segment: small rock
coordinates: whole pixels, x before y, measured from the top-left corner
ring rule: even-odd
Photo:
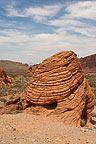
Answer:
[[[34,139],[32,139],[32,142],[38,142],[38,140]]]
[[[85,128],[81,128],[80,131],[85,132],[86,132],[86,129]]]
[[[15,139],[16,139],[15,135],[12,135],[12,138]]]

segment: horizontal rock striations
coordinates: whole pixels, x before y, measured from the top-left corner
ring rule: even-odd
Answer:
[[[55,106],[47,116],[48,117],[52,117],[52,116],[58,120],[62,121],[66,124],[72,124],[70,125],[80,126],[80,122],[81,118],[85,119],[87,121],[85,122],[90,122],[92,115],[92,111],[94,107],[94,101],[95,97],[91,89],[83,75],[81,65],[75,53],[71,51],[64,51],[56,54],[48,58],[41,63],[35,71],[29,84],[29,85],[26,90],[26,103],[36,107],[37,106],[44,107],[49,106],[48,108],[49,110],[52,105],[56,105]]]

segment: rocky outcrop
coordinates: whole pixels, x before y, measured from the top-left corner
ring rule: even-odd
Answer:
[[[47,116],[44,116],[50,119],[52,118],[57,121],[62,121],[66,124],[74,125],[75,126],[80,126],[80,122],[81,118],[85,119],[87,123],[90,123],[92,116],[92,111],[94,107],[94,101],[95,97],[91,89],[83,75],[81,65],[75,53],[71,51],[64,51],[56,54],[48,58],[41,63],[35,71],[29,84],[29,85],[26,90],[26,99],[27,105],[31,106],[31,110],[33,110],[37,108],[40,113],[45,112],[43,113]]]
[[[4,70],[5,69],[0,68],[0,88],[2,84],[3,85],[10,84],[12,83],[11,80],[7,75]]]
[[[33,75],[35,71],[39,64],[34,65],[30,66],[26,73],[26,74],[30,74]]]
[[[80,62],[81,62],[84,74],[85,73],[96,73],[96,54],[88,56],[87,56],[83,58],[80,58]]]

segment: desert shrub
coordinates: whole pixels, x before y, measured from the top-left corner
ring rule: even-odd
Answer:
[[[81,119],[80,123],[81,127],[84,127],[86,125],[86,121],[83,119]]]
[[[0,109],[4,108],[2,107],[4,106],[0,106]]]
[[[16,113],[17,114],[22,112],[22,110],[17,110]]]
[[[11,74],[13,73],[7,75],[10,77],[11,77],[12,81],[13,84],[11,85],[2,86],[2,88],[0,88],[0,93],[1,95],[0,96],[5,96],[10,95],[14,96],[16,93],[20,93],[25,92],[26,88],[27,85],[30,80],[31,75],[17,74],[18,73],[14,74],[16,73]]]
[[[94,75],[85,75],[86,78],[88,82],[91,87],[93,92],[94,92],[96,98],[96,74],[92,74]]]
[[[93,75],[85,75],[86,79],[88,79],[91,78],[89,79],[96,78],[96,74],[91,74]]]
[[[96,105],[96,98],[95,100],[95,107]]]
[[[22,85],[18,83],[18,84],[12,86],[12,88],[21,88],[22,86]]]
[[[93,91],[95,95],[95,99],[96,97],[96,88],[93,88]],[[96,103],[96,102],[95,101],[95,103]]]
[[[2,102],[6,102],[6,99],[4,98],[0,98],[1,103]]]
[[[92,116],[95,117],[96,117],[96,113],[94,111]]]
[[[16,110],[14,109],[16,108],[11,108],[10,110],[11,112]]]
[[[90,86],[96,88],[96,80],[94,79],[89,79],[88,82]]]
[[[28,74],[28,77],[32,77],[32,74]]]
[[[9,99],[13,99],[15,98],[11,96]]]

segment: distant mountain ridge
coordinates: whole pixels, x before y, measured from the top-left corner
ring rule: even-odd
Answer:
[[[85,56],[87,57],[80,58],[80,61],[82,65],[83,71],[85,73],[96,73],[96,54],[92,54],[94,55]]]
[[[8,60],[0,60],[0,68],[3,68],[4,69],[6,73],[16,73],[23,74],[24,73],[28,70],[29,66],[28,64],[23,64],[19,62],[16,62]]]
[[[26,73],[26,72],[29,68],[30,66],[27,64],[23,64],[19,62],[16,62],[8,60],[0,60],[0,68],[4,68],[5,72],[8,73],[16,73],[21,74]],[[81,63],[83,70],[84,73],[96,73],[96,54],[92,54],[94,55],[90,55],[82,58],[83,57],[79,58],[79,59]],[[35,65],[31,63],[30,62],[31,66],[31,67]]]

